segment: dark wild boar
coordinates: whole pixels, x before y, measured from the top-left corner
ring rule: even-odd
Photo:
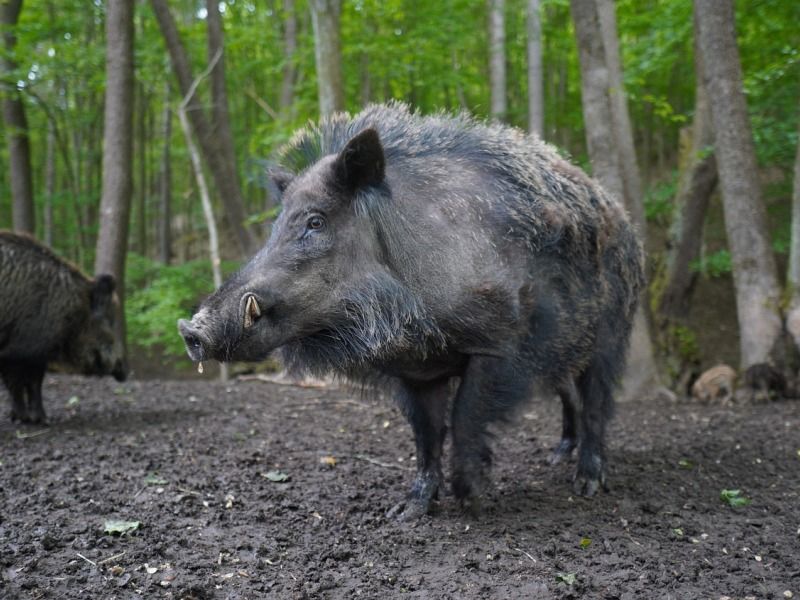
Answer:
[[[370,107],[354,117],[339,115],[297,134],[280,156],[284,170],[271,173],[275,189],[281,194],[282,210],[267,245],[202,304],[192,320],[178,323],[192,360],[260,360],[278,346],[288,367],[320,374],[334,372],[352,379],[393,386],[416,437],[417,474],[408,498],[390,511],[403,518],[427,513],[442,484],[442,446],[449,421],[453,441],[452,488],[461,505],[474,508],[485,487],[492,458],[486,426],[509,417],[529,396],[536,381],[560,393],[564,411],[563,438],[554,455],[557,459],[579,448],[575,486],[578,493],[592,496],[605,482],[604,434],[613,406],[613,391],[623,371],[632,319],[643,280],[643,251],[622,207],[583,172],[562,160],[550,146],[509,127],[479,123],[466,116],[419,116],[400,104]],[[460,379],[449,410],[450,379]]]
[[[126,378],[127,370],[123,347],[113,334],[114,314],[118,306],[114,292],[114,279],[109,275],[101,275],[92,280],[30,237],[0,230],[0,375],[11,397],[11,419],[34,423],[44,422],[46,418],[42,403],[42,381],[49,361],[58,362],[87,375],[113,375],[119,382]]]

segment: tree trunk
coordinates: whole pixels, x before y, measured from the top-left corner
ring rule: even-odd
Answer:
[[[96,248],[95,273],[111,273],[116,279],[120,305],[120,313],[115,321],[119,340],[125,341],[124,302],[124,279],[132,190],[133,119],[134,47],[134,0],[109,0],[107,4],[106,27],[106,77],[102,171],[102,190],[99,233]]]
[[[612,104],[609,93],[610,85],[608,63],[603,42],[600,22],[595,1],[571,0],[571,7],[578,47],[581,72],[582,103],[588,150],[594,175],[607,192],[621,201],[626,198],[620,157],[616,145],[616,137],[612,126],[614,122]],[[628,365],[623,384],[623,399],[632,399],[658,380],[652,344],[644,311],[641,302],[634,321]]]
[[[316,63],[320,111],[322,118],[344,110],[344,94],[341,53],[340,30],[341,0],[310,0],[312,23],[314,34]]]
[[[609,91],[611,86],[609,72],[596,7],[594,0],[571,0],[571,7],[579,53],[579,58],[581,73],[581,94],[587,147],[594,175],[606,191],[621,201],[625,199],[623,177],[612,124],[613,120]]]
[[[52,247],[54,238],[53,233],[53,203],[55,194],[56,182],[56,144],[55,127],[53,121],[48,121],[48,127],[46,151],[45,164],[45,202],[43,216],[43,241],[47,246]]]
[[[759,182],[753,141],[743,89],[741,68],[736,40],[733,0],[695,0],[694,6],[698,37],[707,89],[710,99],[716,153],[722,193],[727,240],[731,254],[741,341],[741,360],[743,370],[769,361],[781,334],[782,325],[779,312],[780,298],[775,259],[770,246],[765,212]]]
[[[15,31],[22,5],[22,0],[5,0],[0,3],[0,26],[2,30],[4,49],[3,58],[0,64],[2,68],[2,79],[3,115],[8,147],[12,206],[13,230],[31,233],[35,232],[35,221],[29,135],[24,105],[16,85],[17,71],[18,66],[14,56],[17,39]]]
[[[528,74],[528,87],[529,131],[543,138],[544,134],[544,109],[541,24],[540,15],[540,0],[528,0],[527,28]]]
[[[146,256],[146,199],[148,192],[147,186],[146,159],[146,146],[148,138],[146,100],[144,85],[141,83],[137,86],[138,114],[137,132],[138,142],[137,146],[138,178],[136,194],[135,247],[137,252],[142,256]]]
[[[283,0],[284,24],[284,59],[285,63],[283,68],[281,88],[279,103],[279,109],[284,116],[288,115],[293,103],[294,97],[294,87],[297,75],[296,57],[297,47],[297,21],[294,0]]]
[[[614,4],[613,0],[595,0],[605,54],[605,59],[608,69],[609,93],[611,109],[612,123],[623,183],[625,204],[642,237],[646,239],[646,223],[644,213],[641,178],[634,144],[633,131],[630,119],[624,87]]]
[[[507,112],[506,85],[505,40],[505,29],[504,14],[505,4],[504,0],[489,0],[489,48],[490,62],[489,66],[490,82],[490,115],[497,120],[504,120]]]
[[[215,289],[222,285],[221,264],[217,227],[215,221],[210,196],[203,171],[199,153],[193,139],[189,122],[186,113],[186,107],[190,102],[193,94],[190,92],[179,105],[178,114],[180,123],[183,131],[200,195],[201,201],[209,235],[209,252]],[[227,365],[220,363],[220,376],[223,381],[228,380],[228,372]],[[202,75],[195,81],[196,85],[202,77]],[[213,62],[211,68],[213,69]]]
[[[229,114],[229,106],[226,87],[225,70],[224,35],[223,25],[219,11],[219,0],[207,0],[207,25],[208,63],[212,64],[215,56],[219,55],[219,59],[210,73],[212,105],[212,133],[218,142],[229,178],[239,181],[235,148]],[[244,197],[242,193],[242,203],[244,206]]]
[[[169,105],[170,93],[170,86],[166,83],[163,118],[163,132],[164,144],[162,154],[162,161],[160,173],[160,203],[158,233],[158,248],[160,261],[165,265],[169,265],[172,257],[171,246],[171,203],[172,185],[170,152],[172,131],[171,126],[172,112]]]
[[[222,201],[227,219],[236,239],[243,257],[248,257],[256,251],[257,243],[252,232],[245,224],[246,216],[243,197],[237,173],[231,172],[229,165],[234,163],[234,158],[224,156],[218,141],[214,136],[213,129],[197,96],[193,94],[187,106],[187,114],[197,138],[204,159],[211,173]],[[187,54],[180,39],[175,22],[169,10],[166,0],[151,0],[151,5],[155,14],[166,43],[174,72],[178,81],[181,94],[184,98],[192,86],[191,68]]]
[[[710,110],[698,47],[695,51],[696,93],[690,148],[682,172],[675,201],[676,214],[672,247],[667,268],[666,285],[659,302],[659,312],[662,318],[672,321],[686,316],[689,310],[691,294],[698,275],[690,269],[690,264],[699,257],[703,238],[704,221],[711,195],[717,183],[717,172],[715,156],[712,151],[713,143],[713,132]]]
[[[790,304],[786,321],[786,326],[796,345],[800,349],[800,127],[799,127],[798,143],[794,169],[794,175],[792,205],[791,238],[790,256],[787,282],[791,295]]]

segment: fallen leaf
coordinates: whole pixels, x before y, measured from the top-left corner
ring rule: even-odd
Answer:
[[[327,466],[332,467],[336,466],[337,462],[337,459],[333,456],[322,456],[320,459],[320,463]]]
[[[751,500],[745,497],[741,494],[741,490],[736,489],[732,490],[723,489],[720,494],[720,498],[730,506],[735,507],[744,506],[750,504]]]
[[[571,586],[576,582],[576,573],[562,573],[560,572],[556,574],[556,580],[565,584]]]
[[[155,472],[149,472],[144,481],[148,485],[164,485],[168,483],[168,481],[159,475]]]
[[[106,520],[104,527],[104,533],[124,535],[138,529],[140,525],[140,521],[109,520]]]
[[[261,474],[262,476],[270,481],[275,482],[287,482],[291,477],[287,474],[277,470],[272,470]]]

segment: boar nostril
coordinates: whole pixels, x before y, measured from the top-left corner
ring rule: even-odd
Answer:
[[[184,338],[186,345],[192,349],[196,350],[201,349],[202,345],[200,339],[196,336],[192,334],[185,334]]]

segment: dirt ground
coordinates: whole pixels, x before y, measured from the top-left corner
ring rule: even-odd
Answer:
[[[451,496],[444,496],[435,514],[414,523],[398,523],[384,516],[411,483],[414,450],[410,430],[392,403],[340,389],[302,388],[254,381],[220,384],[199,376],[193,381],[133,381],[124,383],[64,376],[48,377],[44,388],[51,427],[20,427],[0,417],[0,598],[26,598],[414,598],[800,598],[800,401],[785,401],[728,408],[678,404],[622,404],[610,432],[610,492],[591,500],[571,496],[569,483],[574,465],[549,466],[545,459],[559,432],[560,409],[554,400],[533,401],[514,423],[497,432],[494,486],[478,519],[460,513]],[[140,523],[137,529],[122,535],[103,533],[109,519]],[[751,504],[733,508],[721,499],[721,490],[739,489]]]

